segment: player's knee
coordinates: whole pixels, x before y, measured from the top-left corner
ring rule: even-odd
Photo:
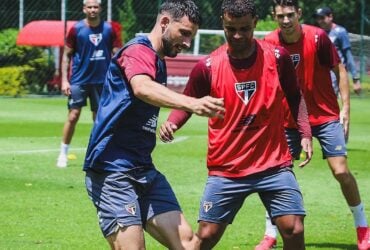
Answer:
[[[293,239],[300,238],[302,237],[304,233],[304,228],[303,226],[304,225],[300,226],[289,227],[282,230],[280,230],[280,232],[283,238],[288,239]]]
[[[351,183],[354,179],[351,173],[347,170],[342,170],[344,171],[337,171],[333,173],[334,175],[334,176],[338,182],[342,184],[346,184]]]
[[[187,226],[186,227],[182,227],[180,233],[180,238],[181,240],[186,242],[190,241],[194,238],[194,234],[191,228]]]
[[[222,236],[223,233],[227,225],[223,225],[214,223],[210,223],[200,222],[199,227],[198,233],[197,234],[200,240],[200,249],[212,249],[214,245],[215,246]]]
[[[190,231],[182,233],[181,238],[181,245],[182,245],[184,249],[199,249],[200,247],[200,238],[190,230]]]
[[[70,112],[68,116],[68,119],[69,123],[74,124],[76,124],[78,122],[80,115],[80,113],[78,112]]]
[[[304,233],[304,229],[303,218],[299,217],[296,217],[293,219],[290,218],[289,220],[286,219],[282,221],[281,219],[279,224],[278,225],[279,231],[283,238],[288,239],[293,239],[302,237]]]

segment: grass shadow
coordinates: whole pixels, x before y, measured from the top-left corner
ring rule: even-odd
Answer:
[[[362,148],[347,148],[347,151],[352,152],[359,152],[364,153],[370,151]]]
[[[336,243],[306,243],[306,248],[309,249],[330,249],[347,250],[358,250],[357,245],[352,244]]]

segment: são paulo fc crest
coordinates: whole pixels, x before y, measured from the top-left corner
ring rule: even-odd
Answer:
[[[213,207],[213,203],[208,201],[204,201],[203,204],[203,208],[206,213]]]
[[[247,105],[249,101],[256,91],[256,87],[257,87],[256,81],[251,81],[247,82],[235,83],[235,90],[240,99],[244,102],[245,105]]]
[[[100,45],[99,44],[102,40],[102,33],[98,33],[100,34],[90,34],[89,36],[89,40],[96,46]]]
[[[300,61],[300,54],[291,54],[290,56],[295,68],[296,69]]]
[[[136,215],[136,207],[135,203],[131,203],[126,205],[125,206],[126,211],[132,215]]]

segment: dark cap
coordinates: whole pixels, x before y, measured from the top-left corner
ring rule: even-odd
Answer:
[[[314,18],[328,16],[331,14],[332,14],[332,9],[328,7],[320,7],[322,8],[318,8],[314,14],[312,15]]]

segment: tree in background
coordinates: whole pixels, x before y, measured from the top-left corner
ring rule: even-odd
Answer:
[[[127,42],[128,41],[134,37],[136,32],[135,27],[136,22],[137,24],[137,19],[134,11],[133,4],[133,0],[125,0],[124,4],[123,4],[122,8],[119,8],[119,21],[121,24],[123,28],[122,34],[123,42]]]
[[[360,13],[361,7],[361,1],[325,0],[315,0],[305,1],[301,0],[300,3],[303,10],[302,22],[307,23],[313,23],[312,15],[316,8],[323,6],[329,6],[333,8],[335,16],[336,22],[347,28],[348,32],[359,34],[361,19]],[[132,32],[148,32],[156,16],[156,11],[162,0],[155,0],[151,1],[145,0],[112,0],[112,19],[116,21],[120,19],[120,12],[126,12],[127,15],[135,15],[137,22],[132,25]],[[61,19],[61,0],[25,0],[24,21],[25,24],[33,20],[40,20],[44,19],[57,20]],[[220,10],[221,0],[199,0],[197,1],[204,19],[201,29],[220,29]],[[19,1],[9,0],[0,0],[0,29],[11,28],[18,28],[19,24]],[[76,20],[81,19],[82,0],[66,0],[67,6],[67,20]],[[257,10],[260,20],[264,20],[271,15],[271,0],[256,0]],[[106,17],[107,9],[107,0],[102,0],[103,11],[102,16]],[[366,24],[364,34],[370,36],[370,25]],[[365,15],[369,16],[369,7],[367,7]]]

